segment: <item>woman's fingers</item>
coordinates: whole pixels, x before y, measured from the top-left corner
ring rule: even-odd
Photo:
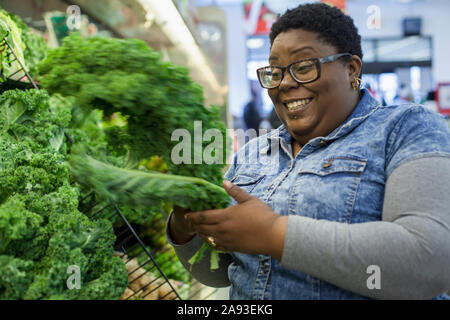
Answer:
[[[220,209],[216,210],[208,210],[196,212],[192,212],[185,215],[186,220],[193,224],[194,225],[199,225],[203,224],[208,225],[212,225],[220,223],[224,220],[224,211]]]
[[[223,233],[221,233],[219,228],[218,225],[197,224],[196,224],[193,224],[193,228],[197,233],[202,234],[208,236],[220,235]]]

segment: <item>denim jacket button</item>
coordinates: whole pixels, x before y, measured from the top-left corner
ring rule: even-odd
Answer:
[[[323,164],[322,168],[323,166],[323,168],[327,168],[331,166],[332,164],[332,160],[329,160],[327,163]]]

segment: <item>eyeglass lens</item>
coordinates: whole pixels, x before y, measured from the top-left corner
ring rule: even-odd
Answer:
[[[308,61],[300,61],[292,65],[291,65],[290,69],[295,78],[296,81],[301,82],[308,82],[314,80],[318,77],[318,70],[315,62],[306,60]],[[278,86],[280,84],[283,77],[283,70],[278,67],[267,67],[259,70],[259,75],[262,83],[264,87],[268,87],[270,88]]]

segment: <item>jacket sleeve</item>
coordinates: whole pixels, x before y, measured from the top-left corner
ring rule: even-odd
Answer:
[[[281,263],[284,267],[303,272],[324,280],[342,288],[367,297],[382,299],[431,299],[436,297],[450,289],[450,198],[447,193],[450,188],[450,157],[436,156],[422,158],[406,162],[394,169],[386,184],[382,221],[349,224],[298,216],[289,216],[284,248]]]

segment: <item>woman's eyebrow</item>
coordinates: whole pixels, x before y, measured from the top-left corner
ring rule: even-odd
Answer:
[[[293,51],[290,52],[290,56],[291,55],[295,54],[304,50],[310,50],[315,51],[315,49],[313,47],[309,46],[304,46],[306,47],[301,47],[293,50]]]
[[[303,47],[297,48],[290,52],[290,55],[293,55],[305,50],[310,50],[314,51],[316,50],[312,47],[310,46],[307,46]],[[276,56],[269,56],[269,61],[278,60],[278,57]]]

